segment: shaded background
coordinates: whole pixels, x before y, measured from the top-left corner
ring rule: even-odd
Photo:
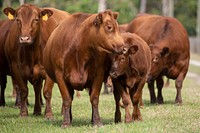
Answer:
[[[191,48],[191,52],[197,53],[200,54],[200,8],[200,0],[0,0],[0,19],[4,19],[6,18],[2,11],[5,7],[10,6],[16,9],[21,5],[19,4],[27,3],[31,3],[36,5],[40,7],[54,7],[59,9],[64,10],[70,13],[81,12],[92,13],[96,13],[103,10],[108,9],[119,12],[120,14],[118,20],[119,24],[122,24],[130,22],[138,13],[147,13],[156,14],[175,17],[176,18],[181,22],[186,29],[190,37]]]

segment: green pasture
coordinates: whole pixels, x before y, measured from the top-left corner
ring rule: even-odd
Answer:
[[[185,80],[182,91],[183,105],[179,106],[174,104],[175,94],[176,96],[176,90],[174,86],[174,81],[170,79],[170,86],[163,89],[164,103],[163,105],[154,105],[150,104],[149,99],[149,92],[146,86],[143,90],[143,98],[145,105],[141,110],[143,121],[127,124],[123,122],[118,124],[114,124],[114,116],[115,106],[114,99],[112,94],[108,95],[100,94],[99,110],[103,127],[93,127],[91,124],[91,106],[88,94],[85,90],[81,92],[81,97],[78,99],[75,95],[72,107],[73,121],[71,127],[64,129],[61,128],[61,125],[63,118],[60,113],[61,111],[61,106],[62,100],[56,84],[53,90],[52,106],[54,114],[54,120],[49,121],[44,118],[44,114],[41,116],[33,116],[34,95],[32,87],[30,86],[28,99],[30,104],[28,108],[29,110],[29,115],[27,118],[23,118],[19,117],[19,109],[14,107],[15,99],[11,97],[12,90],[12,86],[9,77],[8,80],[6,92],[6,106],[0,109],[0,133],[57,133],[67,132],[72,133],[139,133],[199,133],[200,131],[200,68],[195,66],[190,66],[189,72],[199,74],[199,77],[195,76],[192,77],[188,75]],[[192,57],[200,61],[200,57],[196,55],[192,55]],[[124,110],[125,109],[121,108],[122,116],[124,121]],[[44,106],[42,110],[44,113]]]

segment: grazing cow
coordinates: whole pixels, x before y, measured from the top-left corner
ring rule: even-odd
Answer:
[[[92,124],[94,125],[101,126],[102,124],[100,118],[98,109],[99,97],[101,86],[103,81],[107,78],[105,74],[107,72],[108,74],[108,69],[105,61],[106,53],[122,53],[124,49],[124,43],[119,31],[117,22],[116,20],[118,15],[119,14],[108,10],[107,11],[101,12],[97,14],[87,14],[81,13],[73,14],[70,18],[65,20],[54,30],[49,39],[44,50],[43,58],[44,62],[44,66],[47,73],[58,85],[62,96],[63,102],[63,107],[64,119],[61,127],[68,127],[71,123],[72,119],[71,108],[73,98],[74,90],[82,90],[85,88],[89,89],[90,100],[92,107]]]
[[[145,84],[148,74],[150,70],[151,56],[151,52],[147,44],[142,38],[135,34],[129,33],[122,33],[122,36],[124,40],[125,44],[128,49],[128,50],[125,54],[117,55],[116,54],[112,55],[111,54],[112,64],[110,72],[110,75],[112,78],[113,83],[114,87],[114,96],[116,104],[115,118],[115,122],[121,122],[120,103],[120,98],[122,97],[123,104],[125,109],[125,122],[130,122],[133,120],[142,120],[142,118],[138,104],[140,102],[142,95],[142,90]],[[131,99],[133,107],[133,112],[131,117],[129,110],[130,99]]]
[[[129,32],[135,33],[142,37],[148,44],[151,50],[152,58],[152,63],[151,70],[148,77],[148,87],[149,87],[151,103],[155,103],[158,102],[159,104],[163,103],[162,89],[163,87],[163,80],[162,76],[167,76],[167,78],[176,80],[175,84],[177,92],[175,100],[175,103],[181,104],[182,102],[181,92],[183,81],[187,73],[189,65],[190,54],[190,50],[189,41],[188,35],[185,29],[180,22],[176,19],[171,17],[167,17],[156,15],[150,15],[146,14],[144,15],[140,15],[131,21],[128,26],[126,31]],[[154,81],[156,81],[157,86],[158,90],[158,94],[157,99],[154,90]]]
[[[45,8],[47,9],[41,9],[33,5],[25,4],[21,6],[16,10],[9,7],[4,9],[4,13],[9,17],[11,23],[5,44],[5,54],[8,60],[9,66],[11,70],[11,74],[14,80],[16,80],[20,90],[21,104],[20,112],[20,116],[27,116],[28,112],[26,102],[28,94],[28,89],[27,85],[28,81],[33,85],[35,93],[35,98],[34,115],[41,115],[41,103],[40,98],[41,94],[42,82],[46,75],[44,68],[42,64],[42,52],[47,40],[51,33],[60,22],[65,16],[69,16],[69,14],[59,10],[50,8],[51,9]],[[52,16],[49,20],[47,19]],[[57,16],[56,14],[61,14]]]

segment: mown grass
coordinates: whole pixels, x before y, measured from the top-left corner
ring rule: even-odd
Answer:
[[[12,133],[14,132],[19,133],[23,132],[36,133],[34,132],[41,133],[60,133],[64,132],[77,133],[114,133],[118,132],[123,133],[162,133],[199,133],[200,131],[200,82],[198,82],[196,78],[186,77],[182,91],[183,105],[179,106],[174,104],[175,94],[176,96],[176,90],[174,86],[174,81],[170,80],[170,86],[163,89],[164,103],[163,105],[153,105],[149,103],[149,92],[146,86],[143,91],[143,98],[145,106],[141,111],[143,117],[143,121],[139,122],[135,122],[128,124],[124,123],[124,122],[117,124],[114,123],[114,115],[115,105],[113,95],[100,95],[99,110],[102,122],[105,125],[102,127],[92,127],[91,122],[91,105],[89,101],[89,97],[87,91],[81,91],[81,98],[74,97],[72,108],[73,119],[72,126],[63,130],[61,127],[63,117],[60,115],[61,109],[61,105],[62,101],[57,85],[54,86],[52,104],[54,115],[54,119],[51,121],[45,120],[44,115],[36,117],[32,115],[33,111],[34,99],[34,95],[32,87],[30,86],[28,99],[30,103],[29,110],[29,115],[27,118],[23,118],[19,117],[19,109],[14,108],[15,99],[11,97],[12,87],[10,80],[8,82],[6,93],[6,105],[4,108],[0,108],[0,133]],[[197,68],[190,67],[190,72],[195,72]],[[124,121],[124,108],[121,109],[122,114],[122,118]],[[44,113],[44,106],[43,108],[42,108]]]

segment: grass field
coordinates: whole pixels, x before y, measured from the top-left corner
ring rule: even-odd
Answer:
[[[60,133],[64,132],[77,133],[82,133],[80,132],[89,133],[162,133],[200,133],[200,82],[198,82],[197,77],[192,78],[188,76],[185,80],[182,91],[183,105],[179,106],[174,104],[175,94],[176,96],[176,90],[174,86],[174,81],[170,80],[170,86],[163,89],[164,103],[163,105],[153,105],[149,103],[149,92],[146,86],[143,91],[143,98],[145,106],[141,111],[143,117],[143,121],[139,122],[134,122],[129,124],[125,124],[124,122],[117,124],[114,123],[114,112],[115,108],[114,99],[112,94],[108,95],[101,95],[100,97],[99,110],[102,122],[105,125],[102,127],[92,127],[91,122],[91,105],[89,101],[89,97],[87,91],[82,91],[80,98],[75,97],[73,102],[72,109],[73,119],[72,126],[66,129],[62,129],[61,125],[63,117],[60,114],[62,100],[56,84],[55,87],[54,85],[52,104],[54,115],[54,119],[51,121],[45,120],[44,115],[36,117],[32,115],[33,111],[34,99],[33,90],[30,85],[28,100],[29,99],[30,104],[29,108],[29,117],[25,118],[19,117],[19,109],[14,108],[15,99],[11,97],[12,87],[9,79],[6,91],[6,105],[4,108],[0,108],[0,133],[14,133],[12,132],[21,133],[23,132],[28,133],[55,133],[53,132]],[[191,65],[189,71],[192,72],[198,73],[200,70],[199,68]],[[123,120],[124,120],[124,110],[122,107],[121,111]],[[196,54],[194,59],[200,59]],[[42,108],[44,113],[44,106],[43,108]]]

